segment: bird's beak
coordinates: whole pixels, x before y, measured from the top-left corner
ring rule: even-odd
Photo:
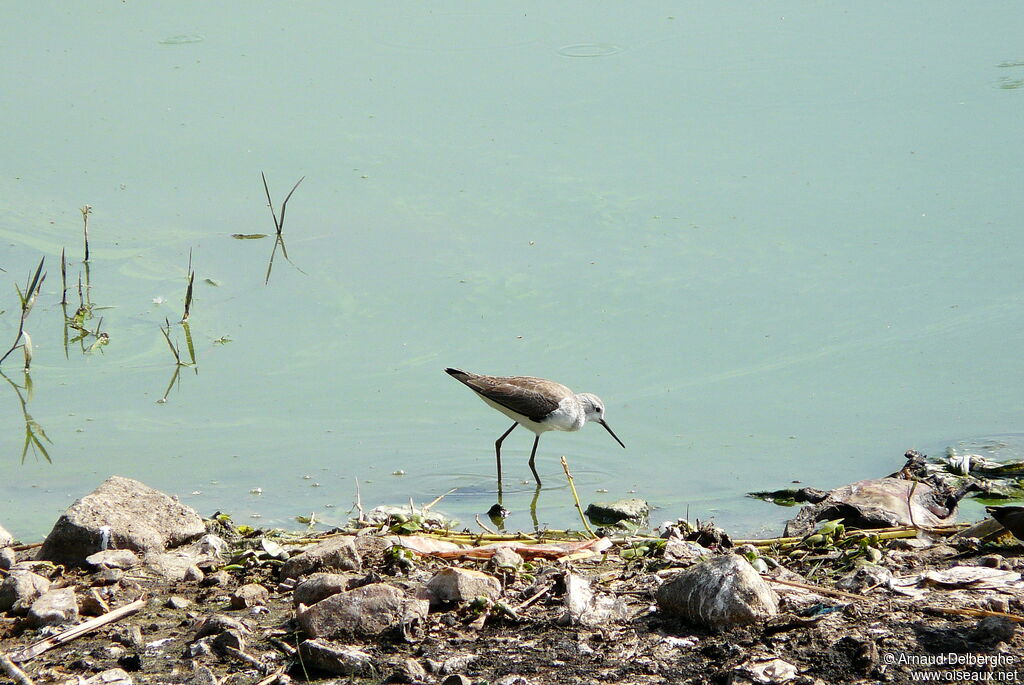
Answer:
[[[598,423],[603,426],[618,443],[624,448],[626,447],[622,442],[616,435],[604,419],[599,419]]]

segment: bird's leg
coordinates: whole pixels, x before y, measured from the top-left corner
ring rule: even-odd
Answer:
[[[540,530],[537,513],[537,506],[541,490],[540,484],[538,482],[530,507],[530,511],[534,527],[534,531],[536,532]]]
[[[495,443],[496,451],[496,458],[498,482],[499,492],[501,488],[502,478],[500,452],[500,448],[503,441],[519,424],[516,421],[512,426],[499,437]]]
[[[535,457],[539,441],[540,434],[537,434],[534,443],[529,461],[529,465],[532,471],[536,481],[538,488],[541,484],[541,481],[535,467]]]

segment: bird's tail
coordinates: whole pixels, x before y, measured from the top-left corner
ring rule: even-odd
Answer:
[[[445,369],[445,372],[460,381],[464,383],[471,378],[472,374],[459,369],[449,367]]]

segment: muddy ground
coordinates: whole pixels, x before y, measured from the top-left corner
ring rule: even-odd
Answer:
[[[941,681],[1012,682],[1024,679],[1024,638],[1012,617],[1024,614],[1024,590],[1014,587],[983,590],[922,585],[919,597],[904,596],[884,586],[861,588],[861,599],[808,592],[773,583],[781,598],[779,617],[718,633],[697,628],[657,610],[653,590],[677,567],[663,558],[657,543],[637,553],[637,545],[621,542],[604,553],[585,560],[535,560],[517,572],[496,572],[481,561],[440,559],[381,550],[364,554],[362,571],[350,574],[352,586],[384,581],[413,593],[441,567],[453,564],[487,571],[502,579],[502,600],[515,616],[491,608],[481,627],[481,610],[464,605],[432,609],[420,634],[409,641],[393,637],[348,640],[343,643],[368,653],[373,667],[360,675],[329,674],[308,669],[295,648],[305,638],[298,629],[290,589],[277,580],[279,564],[253,554],[206,567],[203,580],[167,581],[139,567],[120,573],[41,568],[57,585],[74,586],[80,599],[95,589],[107,595],[111,610],[141,597],[148,598],[142,611],[19,665],[34,682],[79,682],[119,667],[136,683],[408,682],[541,683],[737,683],[754,682],[833,683],[904,683],[934,676]],[[901,575],[966,565],[1024,571],[1021,547],[948,540],[944,536],[924,542],[901,539],[876,542],[883,555],[877,564]],[[856,567],[847,553],[763,547],[759,555],[773,567],[769,574],[828,588]],[[625,600],[631,616],[622,621],[596,626],[562,625],[564,578],[566,572],[587,576],[597,589]],[[215,613],[240,621],[243,641],[233,650],[196,650],[197,623]],[[5,618],[0,625],[0,650],[8,655],[56,630],[29,628],[24,618]],[[232,610],[229,595],[239,586],[256,582],[271,591],[266,606]],[[235,552],[258,547],[261,531],[225,534]],[[794,666],[795,673],[772,675],[763,671],[772,658]],[[940,613],[949,610],[975,609],[993,616]],[[551,588],[537,598],[539,579],[546,579]],[[21,549],[19,559],[31,558],[33,549]]]

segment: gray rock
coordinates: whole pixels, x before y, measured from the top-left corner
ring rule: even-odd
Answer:
[[[51,584],[49,580],[37,574],[27,571],[12,571],[0,584],[0,611],[7,612],[16,615],[25,615],[34,601],[49,590]]]
[[[14,537],[0,524],[0,547],[6,547],[12,545],[14,542]]]
[[[293,591],[293,600],[295,605],[303,604],[310,606],[332,595],[345,592],[352,577],[343,574],[321,573],[314,573],[297,584]]]
[[[235,581],[232,575],[226,571],[221,570],[213,572],[203,577],[201,583],[205,587],[217,587],[226,588],[232,585]]]
[[[440,675],[446,675],[455,673],[466,670],[471,664],[479,659],[479,655],[475,654],[463,654],[461,655],[453,656],[446,659],[439,665],[438,671]]]
[[[691,623],[717,630],[751,623],[778,614],[778,596],[744,558],[730,554],[713,558],[689,568],[666,581],[657,591],[656,598],[660,610],[678,616]]]
[[[234,629],[228,629],[215,636],[212,643],[214,650],[223,653],[227,648],[231,648],[243,652],[245,651],[245,642],[242,630]]]
[[[83,615],[92,616],[100,616],[110,611],[109,606],[102,594],[94,588],[90,588],[88,592],[81,598],[80,606],[80,610]]]
[[[259,605],[264,606],[269,602],[269,591],[263,586],[258,584],[250,583],[237,588],[229,597],[231,608],[236,609],[244,609]]]
[[[220,685],[220,681],[216,677],[212,670],[199,662],[193,663],[193,675],[189,682],[193,685]]]
[[[501,677],[495,681],[494,685],[533,685],[531,681],[520,675],[507,675]]]
[[[524,558],[512,549],[507,547],[499,547],[491,558],[488,565],[492,568],[502,571],[516,571],[524,564]]]
[[[472,681],[466,676],[459,674],[454,674],[445,678],[441,683],[441,685],[472,685]]]
[[[281,567],[280,573],[282,578],[296,578],[314,571],[334,569],[335,570],[359,571],[361,567],[361,561],[351,536],[335,536],[290,559]]]
[[[103,671],[87,679],[78,681],[82,685],[132,685],[133,681],[129,674],[121,668],[116,668]]]
[[[360,587],[345,593],[332,595],[310,607],[299,607],[298,620],[301,627],[311,636],[332,638],[356,635],[363,636],[377,636],[392,634],[408,639],[416,638],[421,632],[429,607],[429,601],[407,598],[399,589],[379,583]]]
[[[28,622],[34,627],[65,624],[78,619],[79,614],[78,605],[74,590],[70,588],[50,589],[33,602],[28,612]]]
[[[493,601],[501,596],[501,584],[495,577],[479,571],[454,567],[446,567],[437,572],[426,584],[426,588],[430,596],[438,602],[455,602],[471,601],[481,596]]]
[[[589,504],[585,512],[586,516],[599,525],[613,524],[625,520],[641,523],[647,519],[650,510],[646,501],[638,498],[630,498],[611,502],[598,502]]]
[[[564,599],[565,613],[559,618],[559,623],[594,626],[613,621],[626,619],[629,615],[628,609],[623,601],[617,597],[595,593],[590,583],[586,578],[567,572],[565,576],[565,590]]]
[[[94,568],[99,568],[103,567],[107,568],[128,569],[135,567],[141,563],[139,558],[133,551],[126,549],[107,549],[90,555],[85,559],[85,563]]]
[[[195,580],[201,580],[205,574],[196,566],[193,557],[172,553],[152,553],[146,555],[143,561],[146,569],[161,577],[172,581]]]
[[[705,547],[694,541],[688,541],[676,536],[672,536],[666,540],[664,551],[664,558],[676,564],[687,565],[712,557],[713,553]]]
[[[993,646],[1003,643],[1010,643],[1013,639],[1016,629],[1016,624],[1007,617],[999,616],[989,616],[981,619],[972,631],[970,636],[972,641]]]
[[[43,544],[37,557],[67,565],[81,565],[87,556],[104,549],[104,540],[111,548],[126,549],[141,553],[160,552],[199,537],[206,532],[202,519],[195,511],[168,496],[137,481],[114,475],[102,483],[97,489],[73,503],[58,520]]]
[[[179,596],[169,596],[165,603],[165,607],[177,610],[183,610],[189,607],[191,604],[190,600]]]
[[[0,569],[8,570],[17,563],[17,556],[13,549],[9,547],[0,548]]]
[[[215,635],[228,630],[235,630],[241,632],[248,632],[248,628],[240,621],[232,617],[221,614],[213,614],[200,619],[195,626],[195,639],[200,639],[211,635]]]
[[[430,679],[425,668],[414,658],[398,659],[394,666],[394,671],[387,682],[410,683],[427,683]]]
[[[315,669],[333,674],[340,675],[371,676],[375,675],[375,668],[373,660],[369,654],[352,647],[339,645],[325,640],[317,639],[308,639],[299,644],[299,651],[305,663]]]
[[[836,584],[837,588],[844,591],[854,593],[861,593],[870,588],[877,587],[888,588],[893,580],[893,573],[887,568],[874,565],[865,565],[858,568],[839,579]]]

